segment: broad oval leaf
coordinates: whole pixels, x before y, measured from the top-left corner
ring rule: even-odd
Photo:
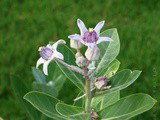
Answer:
[[[123,70],[119,72],[112,77],[110,78],[111,84],[111,88],[109,90],[99,91],[96,92],[96,95],[101,95],[112,92],[121,90],[127,87],[133,83],[139,76],[141,72],[141,71],[136,70],[132,71],[127,69],[125,70]]]
[[[32,92],[27,93],[23,98],[29,102],[31,104],[37,109],[44,114],[49,117],[57,120],[62,120],[66,119],[64,117],[59,115],[56,110],[55,107],[56,103],[60,101],[59,100],[47,94],[36,91],[32,91]]]
[[[98,111],[113,104],[119,100],[120,98],[120,91],[116,91],[116,92],[104,94],[103,96],[98,96],[93,98],[92,103],[92,109],[93,107],[95,111]]]
[[[112,105],[108,107],[107,107],[100,111],[98,113],[101,119],[102,120],[124,120],[129,119],[146,111],[152,108],[153,106],[156,102],[157,101],[150,96],[146,94],[140,93],[136,94],[134,94],[121,99],[119,101]]]
[[[57,64],[68,79],[72,81],[70,82],[73,82],[81,91],[85,91],[84,89],[85,85],[84,84],[84,80],[83,76],[78,73],[75,72],[66,67],[60,63],[56,62]],[[59,51],[64,55],[65,55],[64,60],[65,62],[71,65],[75,65],[75,57],[73,52],[65,45],[59,45],[58,50]]]
[[[100,36],[104,36],[112,38],[114,40],[111,42],[103,42],[98,45],[98,46],[100,49],[101,53],[100,60],[97,62],[99,63],[95,71],[98,75],[104,74],[100,72],[102,72],[105,71],[110,63],[115,59],[119,52],[120,48],[120,43],[118,33],[116,28],[112,28],[112,29],[107,30],[101,33]]]
[[[84,110],[83,108],[79,107],[66,104],[62,103],[57,103],[56,108],[57,112],[60,114],[64,116],[69,116],[82,113]]]

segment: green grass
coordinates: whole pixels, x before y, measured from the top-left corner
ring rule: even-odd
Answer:
[[[76,24],[76,19],[80,18],[85,22],[88,27],[95,26],[98,21],[106,20],[103,30],[114,27],[118,29],[121,42],[121,49],[118,58],[121,62],[121,66],[120,69],[127,68],[134,69],[138,69],[143,71],[139,79],[130,87],[122,91],[121,97],[130,94],[139,92],[143,93],[147,93],[159,101],[160,100],[160,54],[160,22],[159,18],[160,14],[160,4],[159,0],[111,0],[103,1],[105,0],[80,1],[74,0],[70,1],[60,0],[56,1],[46,0],[47,1],[39,0],[1,0],[0,3],[0,71],[0,114],[5,120],[20,119],[27,119],[25,114],[14,97],[12,91],[10,83],[10,74],[16,74],[23,78],[29,88],[34,79],[32,74],[31,67],[35,65],[39,55],[37,51],[38,47],[46,44],[50,41],[54,41],[63,38],[69,43],[67,36],[73,33],[80,33]],[[148,120],[160,118],[160,113],[159,102],[158,102],[154,108],[147,112],[135,118],[137,120]],[[66,94],[61,94],[61,98],[69,103],[70,103],[75,96],[69,92],[73,89],[67,90]],[[65,86],[74,88],[72,84],[68,81]]]

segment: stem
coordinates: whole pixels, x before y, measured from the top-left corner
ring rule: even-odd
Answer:
[[[83,70],[75,66],[70,65],[59,59],[55,59],[56,61],[62,64],[67,67],[67,68],[72,70],[83,75],[84,77],[85,75],[85,74]]]
[[[85,109],[86,112],[89,113],[91,112],[91,102],[92,98],[91,91],[91,81],[88,76],[88,74],[87,67],[84,67],[84,71],[86,80],[86,96]]]
[[[90,82],[91,84],[90,79],[87,79],[86,82],[86,97],[85,110],[87,113],[90,113],[91,109],[91,100],[92,98],[90,88]]]

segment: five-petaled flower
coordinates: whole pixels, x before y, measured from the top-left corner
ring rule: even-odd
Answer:
[[[56,58],[63,60],[64,58],[64,57],[61,53],[57,51],[57,47],[59,44],[63,44],[67,43],[63,40],[58,40],[57,42],[52,45],[50,44],[46,45],[48,46],[40,47],[38,51],[40,52],[40,56],[41,56],[38,60],[36,66],[37,69],[39,66],[39,65],[43,64],[43,71],[45,75],[48,75],[48,66],[50,62]]]
[[[105,41],[113,41],[112,39],[108,37],[104,37],[100,36],[100,31],[104,25],[105,21],[102,21],[97,24],[93,30],[93,28],[89,28],[89,30],[88,30],[83,22],[83,20],[82,22],[79,18],[77,21],[77,24],[80,30],[81,34],[80,35],[78,34],[74,34],[67,37],[70,38],[70,39],[78,41],[87,46],[93,47],[94,46],[96,45],[94,44],[98,44]]]

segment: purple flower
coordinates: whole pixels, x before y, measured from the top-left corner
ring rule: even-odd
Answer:
[[[37,69],[39,66],[39,65],[43,64],[43,71],[45,75],[48,75],[48,66],[50,62],[56,58],[63,60],[64,58],[64,57],[61,53],[57,51],[57,48],[58,44],[65,44],[65,41],[63,40],[58,40],[57,42],[52,45],[48,44],[47,46],[41,47],[39,48],[40,56],[41,56],[38,60],[36,66]]]
[[[93,30],[93,28],[89,28],[89,30],[88,30],[83,22],[83,20],[82,22],[79,18],[77,21],[77,24],[79,28],[81,33],[80,35],[78,34],[76,34],[68,36],[68,38],[73,39],[71,40],[75,40],[82,43],[83,44],[87,46],[93,46],[102,42],[107,41],[113,41],[111,38],[107,37],[101,37],[100,35],[100,31],[104,25],[105,21],[102,21],[97,24]]]

